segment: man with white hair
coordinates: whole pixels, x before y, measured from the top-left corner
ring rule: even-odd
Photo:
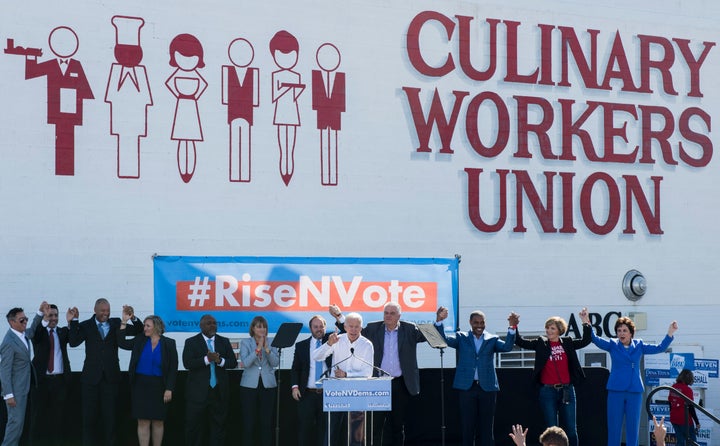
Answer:
[[[374,347],[374,365],[387,372],[392,376],[392,412],[374,412],[372,442],[373,446],[403,446],[405,437],[404,428],[407,409],[412,397],[418,395],[420,391],[416,344],[427,341],[415,323],[400,320],[402,310],[399,304],[395,302],[387,302],[384,307],[383,321],[370,322],[362,331],[362,335],[371,341]],[[330,314],[337,319],[336,325],[342,329],[347,330],[347,319],[336,305],[331,305],[329,309]]]
[[[314,360],[319,361],[323,360],[332,354],[336,361],[331,372],[336,378],[355,377],[370,377],[373,373],[372,363],[374,350],[373,345],[367,338],[361,336],[362,326],[362,316],[357,313],[350,313],[345,318],[345,333],[339,335],[337,331],[330,335],[326,343],[314,352]]]
[[[327,341],[313,353],[313,360],[321,361],[333,354],[334,362],[331,372],[337,378],[371,377],[373,373],[372,361],[374,354],[373,344],[366,338],[361,335],[363,319],[359,313],[350,313],[345,318],[345,333],[339,335],[337,330],[329,336]],[[346,412],[334,412],[331,416],[330,428],[331,436],[330,446],[347,444],[347,429]]]

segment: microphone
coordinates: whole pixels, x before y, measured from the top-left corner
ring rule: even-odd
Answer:
[[[326,378],[330,376],[329,375],[332,369],[336,367],[340,364],[354,357],[354,347],[349,350],[351,351],[351,355],[333,364],[321,375],[320,379]]]
[[[358,356],[354,356],[354,347],[350,347],[351,357],[354,357],[358,360],[365,364],[370,366],[375,370],[379,372],[380,376],[383,374],[387,376],[391,376],[388,372],[378,367],[371,363],[366,361],[360,357]]]

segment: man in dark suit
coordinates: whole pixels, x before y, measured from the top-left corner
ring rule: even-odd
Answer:
[[[115,441],[115,428],[116,404],[120,379],[120,370],[116,334],[122,321],[118,318],[110,318],[110,305],[107,299],[101,298],[96,301],[94,308],[94,316],[79,323],[79,312],[77,308],[71,308],[72,318],[69,322],[69,343],[72,348],[85,342],[85,359],[81,376],[82,393],[81,397],[83,418],[83,445],[88,446],[102,445],[112,446]],[[128,313],[132,322],[127,328],[127,335],[134,335],[142,331],[142,324],[134,315],[133,307],[124,305],[122,313]]]
[[[10,327],[0,346],[0,381],[2,385],[2,395],[6,405],[8,417],[2,446],[18,446],[23,430],[28,396],[30,388],[32,372],[31,361],[30,344],[25,335],[28,320],[22,308],[12,308],[6,316]]]
[[[225,444],[226,422],[230,397],[229,383],[227,370],[237,368],[238,362],[229,340],[217,334],[217,322],[212,315],[206,314],[199,319],[201,332],[185,341],[183,353],[183,365],[188,371],[185,391],[186,407],[185,425],[186,433],[186,446],[200,446],[204,445],[221,446]],[[209,430],[209,442],[205,441],[205,429]]]
[[[400,305],[394,302],[385,303],[383,321],[369,322],[362,330],[362,335],[372,342],[374,349],[374,366],[378,367],[392,376],[392,412],[373,412],[372,435],[372,442],[373,446],[388,445],[403,446],[405,438],[404,427],[407,408],[412,398],[420,393],[419,372],[417,361],[417,344],[426,340],[416,324],[404,321],[400,321],[401,309]],[[337,319],[336,325],[342,328],[344,317],[337,306],[331,305],[330,314]],[[378,376],[377,368],[374,376]]]
[[[37,386],[32,389],[31,396],[31,428],[30,435],[32,444],[55,445],[62,444],[64,430],[62,426],[68,387],[71,381],[71,370],[67,353],[68,335],[68,327],[58,327],[59,312],[57,306],[43,301],[33,319],[31,326],[27,331],[27,336],[31,339],[34,350],[34,356],[32,361],[37,377]],[[71,321],[74,313],[69,310],[67,315]]]
[[[315,351],[327,340],[325,319],[319,315],[314,315],[309,322],[309,326],[311,333],[311,337],[295,344],[294,356],[291,371],[291,386],[292,396],[298,403],[298,446],[323,445],[323,439],[326,434],[327,414],[323,412],[322,401],[322,387],[316,383],[330,367],[332,363],[332,354],[324,361],[315,361],[311,359]]]

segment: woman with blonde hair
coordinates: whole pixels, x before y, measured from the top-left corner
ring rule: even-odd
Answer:
[[[131,316],[124,311],[120,328],[117,332],[117,342],[119,347],[132,351],[128,370],[131,389],[131,413],[138,423],[137,432],[140,446],[149,446],[151,437],[153,446],[161,446],[164,433],[164,423],[167,413],[167,407],[172,399],[176,381],[178,366],[178,360],[176,344],[174,339],[164,336],[164,323],[159,316],[151,315],[146,317],[143,322],[143,333],[131,339],[126,339],[127,329],[127,321]]]
[[[515,343],[522,348],[535,351],[535,361],[532,377],[533,381],[539,386],[539,400],[546,427],[559,426],[563,428],[569,441],[570,446],[578,446],[578,437],[576,425],[576,402],[574,385],[584,380],[585,376],[575,351],[589,345],[591,341],[591,328],[589,323],[583,323],[583,335],[581,339],[575,339],[568,336],[561,336],[567,332],[567,324],[565,320],[557,315],[547,319],[545,323],[545,335],[532,340],[521,337],[518,332]],[[580,313],[581,317],[588,311],[584,309]]]

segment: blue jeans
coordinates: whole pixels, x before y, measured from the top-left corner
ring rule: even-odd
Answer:
[[[561,427],[566,433],[568,437],[570,446],[578,446],[578,438],[576,426],[576,401],[574,387],[570,385],[566,387],[569,392],[569,398],[566,404],[563,401],[563,388],[556,388],[544,385],[540,388],[539,395],[539,400],[546,427],[557,426]]]
[[[675,433],[677,441],[675,446],[684,446],[687,444],[686,440],[686,436],[689,429],[689,437],[694,443],[697,440],[696,435],[696,430],[694,425],[688,429],[688,425],[672,423]]]

